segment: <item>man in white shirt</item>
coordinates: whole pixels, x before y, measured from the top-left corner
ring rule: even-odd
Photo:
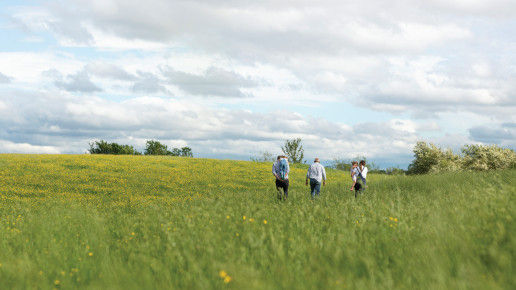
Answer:
[[[311,195],[314,199],[315,195],[319,196],[321,185],[321,181],[324,187],[325,186],[326,176],[325,170],[324,166],[320,164],[320,162],[319,158],[315,158],[314,162],[309,168],[307,172],[306,181],[306,185],[308,185],[308,181],[310,180]]]

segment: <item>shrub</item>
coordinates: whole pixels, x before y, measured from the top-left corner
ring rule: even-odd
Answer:
[[[456,155],[449,149],[442,149],[431,143],[422,142],[418,142],[414,148],[414,160],[409,166],[408,173],[413,174],[421,174],[445,171],[472,170],[492,170],[499,169],[516,168],[516,154],[513,150],[499,147],[495,145],[466,145],[461,149],[462,155]]]
[[[454,154],[451,149],[446,149],[444,150],[433,144],[420,141],[416,145],[413,150],[415,158],[408,168],[408,174],[423,174],[431,172],[448,171],[460,170],[460,157]]]
[[[193,153],[191,148],[189,147],[182,147],[180,150],[180,151],[179,155],[175,155],[177,156],[188,157],[193,157]],[[177,148],[174,148],[173,152],[174,154],[174,150]]]
[[[167,145],[162,144],[158,141],[152,140],[148,140],[146,143],[146,147],[144,153],[146,155],[172,155],[170,151],[168,151]]]
[[[171,151],[168,150],[168,146],[163,144],[158,141],[152,140],[150,140],[146,142],[146,148],[144,152],[145,155],[163,155],[174,156],[189,157],[193,157],[192,149],[190,147],[174,148],[173,147]]]
[[[462,164],[464,169],[475,170],[488,170],[499,169],[516,168],[516,154],[513,149],[501,148],[495,145],[467,145],[462,148],[463,159]]]
[[[90,142],[90,148],[88,149],[89,153],[94,154],[105,154],[126,155],[141,155],[141,153],[135,150],[133,146],[127,145],[122,145],[115,143],[109,143],[103,140],[99,140],[101,141],[96,141]]]

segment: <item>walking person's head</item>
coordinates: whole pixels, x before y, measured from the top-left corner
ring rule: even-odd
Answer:
[[[282,155],[278,155],[277,158],[277,160],[280,160],[282,157]]]
[[[361,166],[365,166],[366,164],[365,160],[361,160],[359,164]]]
[[[354,168],[358,166],[358,162],[357,161],[353,161],[352,163],[352,167]]]
[[[320,163],[320,159],[319,158],[315,158],[314,161],[314,163]]]

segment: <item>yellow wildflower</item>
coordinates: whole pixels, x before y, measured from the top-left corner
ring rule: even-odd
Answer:
[[[54,283],[56,286],[59,285],[60,285],[60,281],[59,280],[55,280]]]
[[[246,220],[246,216],[243,216],[243,220]]]
[[[227,273],[223,270],[222,269],[219,273],[219,275],[221,278],[225,278],[227,275]]]
[[[263,220],[263,223],[266,224],[267,224],[267,220]]]
[[[252,218],[249,219],[250,222],[254,222],[254,219]]]
[[[232,278],[230,276],[226,276],[224,279],[224,283],[228,283],[231,282]]]
[[[94,253],[90,252],[89,251],[88,256],[92,257],[90,256],[93,256],[93,254]]]
[[[228,215],[227,214],[226,219],[230,219],[230,216]]]
[[[393,219],[395,220],[393,221],[398,222],[398,219],[396,218]]]

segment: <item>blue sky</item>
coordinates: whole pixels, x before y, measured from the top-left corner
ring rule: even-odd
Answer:
[[[191,146],[198,157],[248,159],[263,152],[279,153],[285,139],[302,137],[307,158],[319,157],[325,160],[365,156],[383,166],[407,166],[412,157],[411,148],[420,139],[456,149],[468,143],[496,144],[516,148],[516,55],[516,3],[507,0],[409,1],[295,1],[128,1],[109,0],[101,1],[72,0],[68,1],[0,1],[0,152],[41,153],[84,153],[90,141],[100,139],[134,145],[142,150],[146,140],[157,139],[170,146]]]

